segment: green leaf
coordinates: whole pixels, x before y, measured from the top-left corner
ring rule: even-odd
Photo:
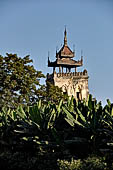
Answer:
[[[65,119],[73,128],[75,124],[75,123],[72,119],[66,118]]]
[[[109,108],[111,107],[111,103],[109,99],[107,99],[107,103]]]
[[[22,106],[21,104],[19,107],[18,105],[17,114],[23,119],[27,118]]]
[[[37,104],[39,110],[41,107],[41,100],[39,100]]]
[[[78,114],[83,122],[86,123],[86,119],[85,118],[78,108],[77,109]]]
[[[73,116],[71,114],[66,107],[62,107],[63,110],[66,114],[67,118],[74,120]]]
[[[58,116],[59,116],[60,111],[61,113],[61,108],[63,101],[62,99],[61,99],[57,108]]]
[[[111,111],[111,115],[113,118],[113,107],[112,105]]]

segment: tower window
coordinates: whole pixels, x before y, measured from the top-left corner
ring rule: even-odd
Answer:
[[[80,99],[80,92],[78,92],[76,93],[77,99]]]
[[[68,93],[66,91],[62,93],[65,95]]]

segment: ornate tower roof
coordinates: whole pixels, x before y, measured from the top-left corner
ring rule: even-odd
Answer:
[[[62,48],[60,49],[58,53],[56,53],[56,57],[59,58],[57,57],[62,58],[73,58],[74,56],[74,52],[72,52],[72,50],[68,47],[67,42],[67,32],[65,27],[64,36],[64,44]]]
[[[64,44],[61,49],[57,52],[56,53],[56,61],[52,62],[51,63],[48,56],[48,67],[61,67],[70,68],[74,68],[79,67],[83,65],[83,61],[82,57],[80,61],[73,60],[72,58],[74,58],[74,52],[68,47],[67,40],[67,32],[65,27],[64,36]]]

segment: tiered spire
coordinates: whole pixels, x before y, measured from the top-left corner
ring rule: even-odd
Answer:
[[[76,71],[76,67],[79,67],[83,65],[83,61],[82,59],[77,61],[73,59],[74,57],[74,52],[68,47],[67,42],[67,31],[65,26],[64,35],[64,44],[60,50],[57,52],[56,50],[56,60],[53,62],[52,63],[49,59],[48,62],[48,67],[54,67],[52,68],[59,67],[59,71],[62,67],[62,69],[65,68],[67,69],[65,70],[69,70],[70,73],[71,69],[71,68],[75,68]]]

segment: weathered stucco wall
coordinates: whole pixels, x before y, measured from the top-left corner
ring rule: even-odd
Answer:
[[[52,82],[54,83],[54,85],[59,87],[63,89],[62,90],[63,92],[67,92],[68,96],[74,96],[74,98],[85,99],[83,98],[87,99],[89,93],[88,84],[88,75],[86,69],[84,72],[68,73],[56,73],[56,72],[52,74],[47,76],[47,79]]]

